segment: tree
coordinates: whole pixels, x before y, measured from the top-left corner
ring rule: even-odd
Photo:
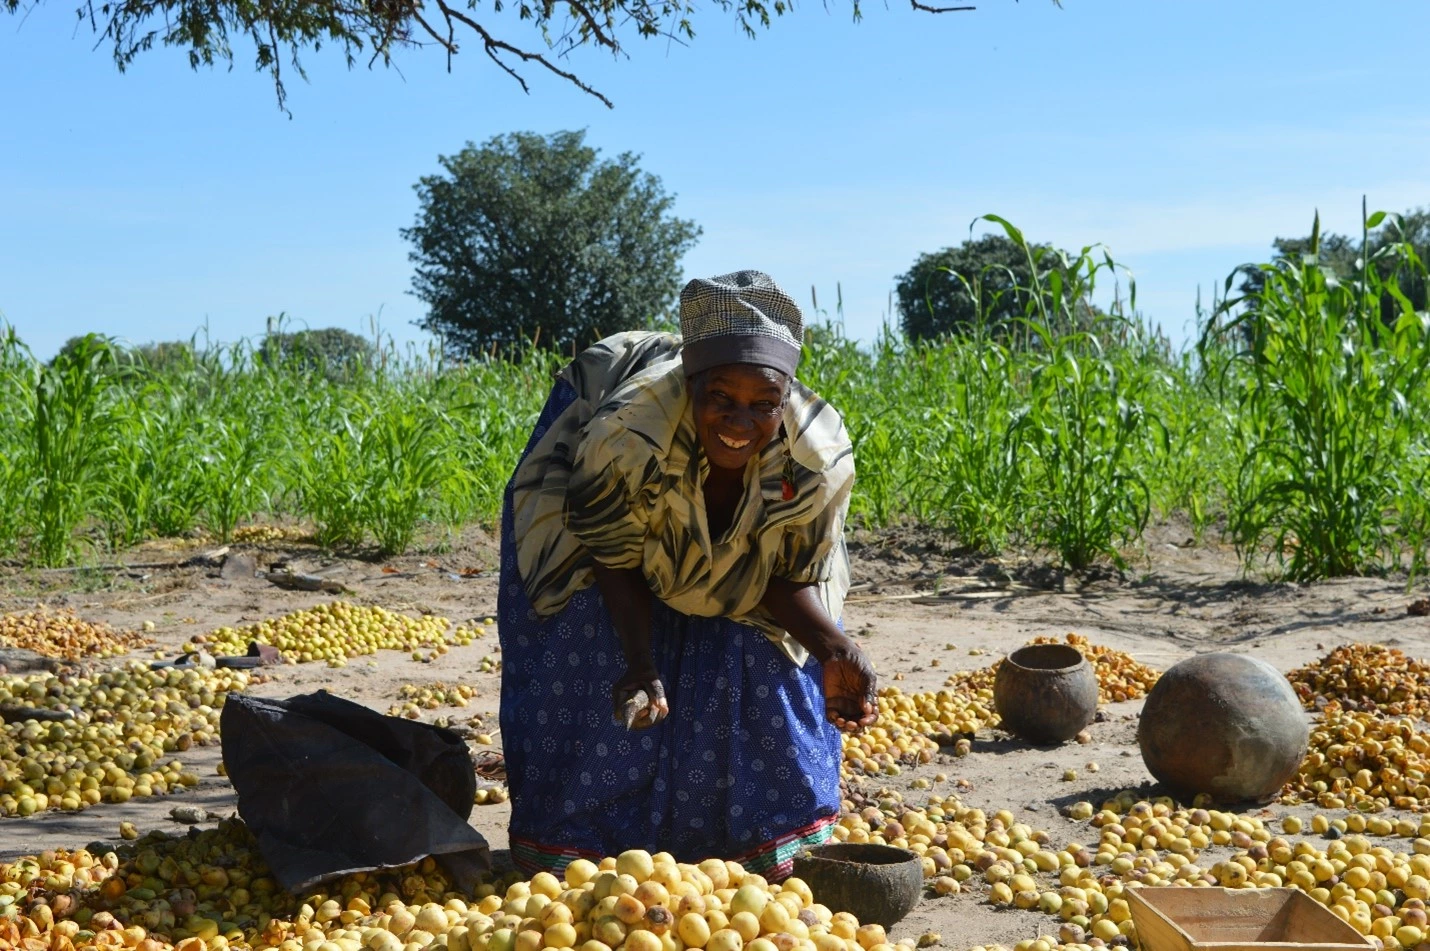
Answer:
[[[198,356],[191,341],[160,341],[147,343],[131,348],[126,355],[137,368],[150,375],[159,376],[191,369],[198,363]]]
[[[1362,238],[1330,233],[1320,234],[1318,262],[1339,280],[1348,280],[1356,275],[1363,252],[1368,260],[1378,251],[1392,244],[1408,244],[1420,261],[1430,263],[1430,208],[1416,208],[1392,217]],[[1430,291],[1422,270],[1405,267],[1402,258],[1396,255],[1381,259],[1379,265],[1381,280],[1394,283],[1418,312],[1430,309]],[[1311,251],[1312,239],[1308,237],[1276,238],[1273,242],[1275,259],[1299,260]],[[1256,267],[1243,267],[1239,290],[1247,306],[1253,307],[1265,283],[1265,271]],[[1381,295],[1382,320],[1392,326],[1401,313],[1400,302],[1388,291]]]
[[[1333,233],[1327,233],[1320,236],[1319,262],[1339,278],[1349,277],[1353,274],[1361,251],[1360,240]],[[1285,259],[1298,260],[1310,252],[1312,239],[1308,236],[1295,238],[1276,237],[1272,243],[1275,259]],[[1258,269],[1243,270],[1243,280],[1239,288],[1243,295],[1255,297],[1265,284],[1265,272]]]
[[[315,330],[303,330],[292,332],[270,329],[257,352],[258,360],[266,365],[293,365],[302,371],[319,373],[330,379],[348,378],[373,364],[376,352],[371,342],[356,334],[340,328],[323,328]]]
[[[350,69],[362,58],[390,67],[398,50],[437,49],[451,62],[469,36],[492,62],[529,92],[519,67],[536,67],[572,84],[611,107],[609,99],[555,62],[581,46],[593,46],[619,57],[627,55],[624,41],[631,37],[685,41],[695,38],[695,0],[514,0],[510,13],[528,24],[542,45],[526,45],[497,36],[479,19],[507,17],[505,0],[492,0],[488,10],[480,10],[481,0],[294,0],[284,4],[226,0],[198,4],[180,0],[77,0],[77,17],[112,47],[112,55],[121,73],[141,54],[157,46],[183,49],[192,68],[234,62],[233,42],[246,40],[253,45],[255,70],[272,76],[280,110],[286,101],[283,71],[285,59],[299,77],[307,79],[300,54],[319,51],[325,44],[340,48]],[[795,7],[792,0],[715,0],[714,5],[750,37]],[[971,2],[943,7],[910,0],[913,10],[931,13],[973,11]],[[33,4],[24,0],[0,0],[0,10],[28,13]],[[862,19],[861,0],[850,0],[854,21]]]
[[[525,132],[493,138],[479,148],[470,144],[456,155],[438,158],[446,174],[424,177],[415,188],[421,202],[415,225],[401,231],[414,245],[413,292],[430,310],[418,325],[443,337],[446,353],[460,359],[495,348],[507,350],[533,342],[563,351],[590,344],[602,335],[649,325],[668,310],[680,286],[679,261],[701,232],[696,224],[670,215],[674,199],[665,193],[658,178],[637,168],[637,157],[625,152],[613,161],[600,161],[596,150],[584,144],[584,132],[561,132],[545,137]]]
[[[113,345],[113,339],[94,333],[85,334],[72,336],[65,341],[50,362],[50,366],[75,358],[86,350],[101,344]]]
[[[1014,319],[1025,316],[1030,297],[1028,290],[1034,283],[1027,253],[1004,234],[989,234],[939,251],[920,255],[908,272],[896,277],[896,292],[904,334],[914,340],[929,339],[952,333],[967,333],[981,326],[994,333],[1003,333]],[[1030,250],[1044,261],[1055,259],[1057,252],[1050,245],[1030,245]]]

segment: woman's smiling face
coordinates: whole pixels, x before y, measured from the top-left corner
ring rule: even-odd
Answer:
[[[788,393],[789,377],[771,368],[741,364],[712,367],[691,379],[694,423],[703,448],[712,467],[729,470],[744,470],[749,460],[762,451],[778,433]]]

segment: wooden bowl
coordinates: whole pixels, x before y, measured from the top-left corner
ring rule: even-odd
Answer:
[[[793,874],[808,884],[816,901],[825,905],[833,912],[846,912],[855,916],[861,924],[879,924],[887,928],[904,918],[920,901],[924,883],[922,859],[913,851],[879,844],[831,843],[808,849],[796,856],[793,863]]]

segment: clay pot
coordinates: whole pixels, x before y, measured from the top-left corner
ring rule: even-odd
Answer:
[[[994,701],[1004,729],[1034,744],[1054,744],[1071,739],[1093,721],[1097,710],[1098,684],[1095,673],[1077,648],[1068,645],[1048,644],[1027,646],[1014,651],[999,665],[995,680]]]
[[[876,844],[832,843],[810,848],[797,855],[793,862],[793,875],[804,881],[810,888],[815,900],[835,912],[846,912],[855,916],[861,924],[874,923],[888,928],[904,918],[920,901],[924,883],[922,859],[910,850]]]
[[[1158,781],[1186,795],[1207,793],[1220,803],[1268,802],[1294,774],[1306,755],[1309,736],[1309,721],[1289,681],[1269,663],[1253,657],[1227,653],[1207,653],[1180,662],[1164,672],[1145,700],[1138,730],[1138,740],[1146,767]]]

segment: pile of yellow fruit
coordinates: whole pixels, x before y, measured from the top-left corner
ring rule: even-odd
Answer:
[[[198,778],[169,755],[216,742],[220,707],[227,692],[244,690],[249,680],[243,671],[190,669],[153,671],[138,663],[91,676],[65,673],[0,677],[0,704],[72,712],[72,719],[50,722],[31,720],[5,723],[0,729],[0,816],[23,816],[53,808],[76,810],[102,802],[121,802],[195,784]]]
[[[509,794],[505,787],[499,784],[491,784],[478,787],[474,795],[474,805],[493,805],[502,803],[507,801]]]
[[[583,859],[570,863],[561,877],[543,872],[524,882],[513,875],[478,887],[474,896],[456,894],[434,861],[387,873],[350,875],[325,892],[295,900],[278,889],[241,822],[230,821],[192,837],[173,838],[154,833],[116,853],[54,852],[0,867],[0,941],[12,947],[67,951],[72,948],[132,948],[138,951],[276,949],[283,951],[399,951],[440,947],[453,951],[617,951],[896,951],[883,930],[817,904],[807,884],[793,877],[776,886],[733,863],[711,860],[696,865],[678,864],[670,855],[633,851],[595,863]]]
[[[877,720],[870,728],[857,734],[844,734],[842,774],[846,779],[853,775],[899,775],[903,767],[929,763],[939,750],[939,742],[954,743],[956,756],[966,754],[971,747],[967,739],[954,739],[961,734],[971,734],[995,718],[991,686],[969,691],[945,691],[905,694],[895,687],[884,688],[879,691]]]
[[[1383,947],[1414,949],[1430,937],[1427,932],[1426,903],[1430,896],[1430,823],[1414,823],[1417,836],[1406,853],[1375,845],[1363,835],[1349,834],[1330,842],[1323,850],[1305,840],[1294,844],[1279,836],[1243,849],[1217,865],[1222,883],[1258,883],[1292,886],[1306,892],[1362,934]],[[1322,817],[1316,817],[1323,832],[1331,825]],[[1391,825],[1399,828],[1413,820],[1401,820]]]
[[[1066,644],[1079,650],[1093,668],[1099,683],[1099,703],[1107,703],[1138,699],[1146,695],[1160,675],[1158,671],[1137,661],[1127,653],[1090,642],[1085,636],[1069,633],[1063,638],[1037,637],[1028,644]],[[945,682],[944,687],[967,693],[978,693],[986,690],[990,699],[1000,661],[984,668],[954,673]]]
[[[107,658],[123,655],[150,642],[141,635],[130,631],[119,631],[106,624],[86,621],[67,609],[54,610],[40,608],[33,611],[9,614],[0,617],[0,646],[29,650],[50,657],[73,661],[89,658]]]
[[[428,646],[444,653],[449,645],[467,646],[478,635],[473,628],[461,628],[449,635],[450,622],[445,618],[433,616],[414,618],[377,607],[368,607],[335,601],[330,603],[239,628],[223,627],[195,638],[183,648],[189,651],[203,649],[214,655],[244,654],[252,641],[275,646],[289,662],[302,663],[324,661],[339,664],[353,657],[370,655],[382,649],[412,651]]]
[[[882,790],[877,804],[844,814],[835,828],[834,837],[842,841],[888,844],[909,849],[921,855],[925,877],[937,896],[952,896],[976,890],[991,904],[1038,911],[1063,919],[1058,934],[1020,944],[1027,951],[1041,939],[1046,947],[1095,948],[1136,937],[1122,892],[1133,880],[1152,885],[1161,873],[1170,881],[1177,869],[1155,864],[1143,854],[1123,864],[1109,832],[1095,849],[1071,840],[1059,847],[1050,834],[1016,821],[1011,812],[1002,809],[990,816],[981,809],[964,806],[956,797],[931,797],[926,808],[912,808],[889,790]],[[1147,816],[1153,815],[1153,805],[1143,803]],[[1169,815],[1169,805],[1155,807]]]
[[[1424,718],[1430,711],[1430,663],[1408,657],[1400,650],[1376,644],[1357,643],[1336,648],[1319,661],[1290,672],[1288,677],[1304,704],[1311,709],[1320,709],[1333,702],[1343,709],[1354,711],[1377,712],[1385,716]]]
[[[388,711],[388,716],[402,716],[412,719],[419,719],[422,710],[434,710],[444,707],[466,708],[478,692],[476,687],[466,684],[450,684],[439,681],[426,684],[404,684],[399,691],[400,702],[391,706]]]
[[[189,941],[185,949],[278,947],[303,917],[303,902],[282,890],[270,873],[245,825],[237,819],[191,836],[170,836],[157,830],[115,852],[101,854],[87,850],[50,852],[0,867],[0,941],[43,940],[47,950],[57,935],[75,947],[128,948],[156,951]],[[352,875],[338,883],[332,897],[354,907],[362,900],[370,907],[400,899],[425,903],[457,897],[436,865],[429,860],[419,866],[377,875]],[[306,918],[313,919],[330,896],[314,895]],[[341,927],[340,916],[321,919],[319,931]]]
[[[943,691],[907,695],[892,687],[880,691],[876,725],[844,740],[845,803],[832,835],[839,841],[887,843],[918,853],[930,892],[1040,913],[1046,923],[1013,951],[1089,951],[1136,942],[1127,891],[1148,885],[1301,888],[1386,951],[1425,951],[1430,941],[1430,817],[1391,816],[1379,810],[1430,807],[1426,757],[1430,741],[1409,719],[1387,719],[1341,706],[1371,680],[1317,674],[1323,715],[1288,798],[1352,811],[1342,818],[1270,819],[1141,798],[1135,791],[1067,806],[1055,832],[1018,821],[1010,810],[986,811],[937,794],[916,806],[888,787],[869,794],[853,785],[858,776],[894,776],[906,766],[931,762],[941,741],[966,754],[971,733],[997,723],[991,699],[996,666],[954,676]],[[241,822],[231,821],[192,837],[147,836],[117,854],[51,853],[0,868],[0,944],[41,951],[94,947],[148,951],[261,951],[695,951],[901,951],[882,930],[830,912],[795,878],[778,887],[727,862],[678,865],[669,856],[632,852],[597,863],[576,861],[559,877],[543,873],[523,882],[512,874],[459,896],[431,860],[415,868],[345,878],[320,894],[291,898],[278,889]],[[435,635],[426,644],[450,644],[446,621],[419,620],[338,604],[269,622],[269,633],[290,636],[287,645],[246,630],[241,639],[273,642],[294,659],[329,659],[373,652],[401,636]],[[1124,654],[1067,636],[1097,670],[1104,702],[1143,696],[1158,674]],[[443,705],[465,706],[475,690],[440,682],[404,686],[397,709],[409,716]],[[1413,701],[1417,663],[1379,654],[1405,675],[1387,695],[1369,694],[1375,712]],[[231,671],[143,672],[162,679],[161,696],[192,696],[193,684]],[[40,678],[15,678],[31,706],[68,706],[63,689],[29,686]],[[209,711],[187,736],[212,740],[215,703],[186,707]],[[478,790],[478,802],[500,802],[507,794],[496,785]],[[64,779],[67,770],[36,760],[42,775]],[[26,724],[32,748],[49,726]],[[1327,842],[1295,841],[1306,825]],[[336,637],[341,651],[313,653]],[[468,643],[484,629],[459,628]],[[936,944],[936,935],[903,944]]]
[[[683,951],[896,951],[884,932],[818,906],[805,884],[792,878],[778,887],[725,862],[678,865],[667,856],[633,852],[597,864],[577,860],[560,879],[549,874],[482,885],[474,895],[456,895],[434,863],[383,874],[350,876],[323,893],[293,899],[277,888],[241,823],[231,821],[193,837],[172,838],[152,833],[119,855],[59,852],[0,867],[0,937],[21,948],[126,947],[141,951],[241,949],[415,951],[426,947],[474,951]],[[1006,810],[990,814],[949,797],[915,809],[885,789],[879,803],[841,817],[834,837],[848,841],[886,842],[920,853],[934,895],[949,896],[974,891],[993,905],[1027,909],[1053,918],[1055,933],[1018,943],[1020,951],[1098,948],[1136,940],[1126,890],[1155,885],[1301,888],[1382,947],[1414,949],[1425,937],[1424,911],[1430,880],[1430,821],[1351,816],[1344,820],[1312,819],[1313,830],[1366,828],[1374,834],[1417,836],[1409,852],[1397,852],[1350,833],[1321,851],[1308,842],[1292,843],[1257,818],[1143,800],[1125,792],[1095,808],[1082,802],[1094,844],[1064,841],[1019,822]],[[1227,857],[1201,865],[1197,858],[1212,846],[1235,850]],[[1281,825],[1288,836],[1301,832],[1301,820],[1289,816]]]
[[[239,544],[253,544],[291,541],[298,542],[311,540],[312,536],[310,532],[292,528],[268,525],[246,525],[235,528],[231,535],[232,542]]]
[[[880,689],[876,724],[861,734],[843,736],[843,776],[898,776],[903,767],[929,763],[941,744],[951,745],[954,756],[967,755],[971,750],[970,736],[978,730],[999,723],[992,698],[998,663],[984,668],[955,673],[946,680],[943,690],[904,695],[896,686]],[[1159,675],[1157,671],[1134,660],[1129,654],[1094,644],[1081,635],[1069,634],[1063,639],[1037,637],[1032,644],[1064,643],[1075,647],[1086,656],[1098,675],[1101,703],[1144,697]]]
[[[487,633],[487,628],[493,626],[495,622],[492,618],[486,618],[482,623],[469,622],[458,625],[454,633],[455,638],[465,643],[470,643],[473,639],[484,637]]]
[[[1078,648],[1096,672],[1100,687],[1099,703],[1121,702],[1143,698],[1149,692],[1160,676],[1160,672],[1137,661],[1128,654],[1102,645],[1093,644],[1086,636],[1070,633],[1061,641],[1054,637],[1037,637],[1030,644],[1052,644],[1063,643]]]
[[[843,737],[843,776],[899,775],[903,767],[931,762],[941,743],[951,745],[953,754],[960,757],[971,752],[970,736],[978,730],[998,723],[992,696],[998,664],[980,669],[955,673],[947,679],[943,690],[904,695],[897,687],[885,687],[879,692],[877,721],[868,731]],[[1159,674],[1122,652],[1098,645],[1077,634],[1068,634],[1065,639],[1039,638],[1030,643],[1064,643],[1075,647],[1086,656],[1098,675],[1102,703],[1144,697]]]
[[[1366,810],[1390,808],[1418,810],[1430,807],[1430,738],[1410,718],[1388,719],[1369,713],[1343,711],[1333,702],[1311,733],[1307,757],[1285,792],[1284,802],[1313,801],[1325,808],[1353,808]]]
[[[1307,841],[1294,843],[1274,833],[1258,818],[1201,809],[1184,810],[1165,798],[1149,803],[1127,794],[1107,803],[1091,820],[1101,839],[1094,850],[1069,845],[1059,852],[1057,869],[1044,869],[1053,863],[1025,846],[1021,872],[1016,857],[1005,853],[990,862],[986,851],[975,862],[991,885],[990,899],[1039,910],[1060,916],[1065,923],[1050,946],[1079,943],[1088,935],[1111,944],[1119,935],[1136,938],[1124,896],[1128,887],[1178,885],[1238,888],[1293,887],[1302,890],[1382,947],[1413,949],[1426,939],[1424,911],[1430,888],[1430,819],[1371,817],[1352,814],[1343,819],[1312,818],[1311,831],[1325,836],[1334,828],[1337,836],[1324,851]],[[1407,853],[1373,845],[1349,829],[1415,839]],[[1210,846],[1236,849],[1231,857],[1201,865],[1198,856]],[[1045,888],[1031,878],[1042,871],[1056,871],[1058,889]],[[1287,835],[1299,834],[1305,825],[1299,817],[1287,816],[1280,825]],[[995,872],[1000,860],[1008,866]]]
[[[597,863],[574,861],[561,879],[544,873],[522,882],[511,876],[458,896],[435,863],[379,874],[349,876],[322,893],[294,898],[277,888],[241,822],[230,821],[191,837],[148,836],[116,853],[56,852],[0,867],[0,942],[45,951],[92,947],[193,951],[276,949],[288,951],[413,951],[443,947],[456,951],[685,951],[898,951],[883,931],[817,905],[805,884],[791,878],[778,888],[728,862],[677,865],[669,856],[632,852]],[[1414,949],[1426,938],[1425,907],[1430,888],[1430,821],[1359,816],[1311,819],[1312,831],[1349,833],[1322,849],[1275,834],[1260,818],[1178,806],[1170,800],[1143,801],[1127,791],[1095,807],[1087,802],[1072,810],[1091,842],[1060,841],[1003,810],[990,814],[947,796],[915,808],[884,789],[878,803],[842,816],[833,835],[848,842],[885,842],[918,852],[934,895],[953,896],[973,892],[991,904],[1038,912],[1054,920],[1049,934],[1019,942],[1014,951],[1082,951],[1136,941],[1127,890],[1158,885],[1301,888],[1383,949]],[[1404,853],[1372,844],[1358,830],[1415,839]],[[1280,825],[1287,836],[1301,833],[1303,821],[1289,816]],[[1230,850],[1214,861],[1198,861],[1213,846]]]
[[[1020,823],[1006,810],[992,814],[962,805],[955,797],[931,798],[925,809],[906,805],[897,792],[885,789],[865,808],[849,801],[833,834],[842,841],[888,843],[920,853],[935,894],[948,896],[977,890],[990,904],[1038,911],[1061,920],[1056,933],[1018,943],[1021,951],[1097,947],[1136,939],[1125,891],[1144,886],[1297,887],[1388,948],[1414,948],[1425,932],[1401,932],[1406,908],[1416,909],[1430,885],[1430,817],[1396,819],[1352,814],[1341,820],[1315,816],[1309,825],[1318,834],[1356,832],[1415,839],[1408,853],[1370,847],[1352,834],[1332,843],[1324,854],[1305,842],[1292,845],[1258,818],[1198,808],[1186,809],[1165,798],[1147,802],[1126,791],[1096,807],[1090,802],[1075,803],[1066,813],[1074,820],[1089,820],[1095,845],[1072,839],[1058,844],[1049,833]],[[1212,847],[1238,850],[1227,859],[1199,864],[1199,856]],[[1288,835],[1302,832],[1302,819],[1287,816],[1281,827]],[[1348,859],[1346,851],[1375,858]],[[1366,865],[1366,875],[1347,866]]]

